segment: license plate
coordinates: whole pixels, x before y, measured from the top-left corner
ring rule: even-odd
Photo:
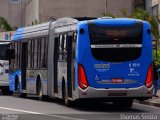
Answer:
[[[110,81],[113,83],[123,83],[123,79],[121,78],[114,78]]]

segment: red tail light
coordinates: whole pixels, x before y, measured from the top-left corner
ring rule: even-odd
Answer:
[[[145,84],[147,88],[151,88],[152,87],[153,77],[153,67],[152,63],[149,67],[146,80],[145,83]]]
[[[79,87],[83,89],[83,90],[87,88],[88,86],[88,84],[86,76],[85,71],[82,65],[80,63],[78,66],[78,83]]]
[[[3,66],[0,62],[0,67],[4,67]]]

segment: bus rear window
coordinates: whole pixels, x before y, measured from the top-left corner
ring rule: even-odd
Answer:
[[[95,59],[100,60],[112,62],[120,62],[132,60],[136,59],[141,55],[142,47],[142,37],[143,27],[143,23],[139,22],[136,23],[136,24],[128,26],[103,26],[97,25],[93,23],[88,23],[89,32],[91,48],[92,54]]]

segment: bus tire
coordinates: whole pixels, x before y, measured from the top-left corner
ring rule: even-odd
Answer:
[[[23,98],[27,97],[27,93],[21,93],[20,88],[20,82],[18,80],[17,85],[17,96]]]
[[[38,92],[37,90],[38,94],[38,99],[41,101],[43,101],[47,99],[47,96],[43,95],[43,92],[42,85],[39,79],[38,86]]]
[[[113,105],[117,108],[120,109],[131,109],[133,103],[133,99],[120,99],[113,101]]]
[[[14,93],[8,89],[10,88],[8,87],[2,87],[1,90],[2,90],[2,94],[5,95],[12,95]]]
[[[70,101],[68,98],[67,90],[66,89],[64,79],[62,82],[62,99],[64,103],[67,107],[72,107],[73,105],[73,101]]]

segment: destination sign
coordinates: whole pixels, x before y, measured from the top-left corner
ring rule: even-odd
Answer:
[[[116,30],[106,30],[106,34],[107,36],[116,37],[125,37],[127,35],[127,31],[123,30],[124,31]]]

